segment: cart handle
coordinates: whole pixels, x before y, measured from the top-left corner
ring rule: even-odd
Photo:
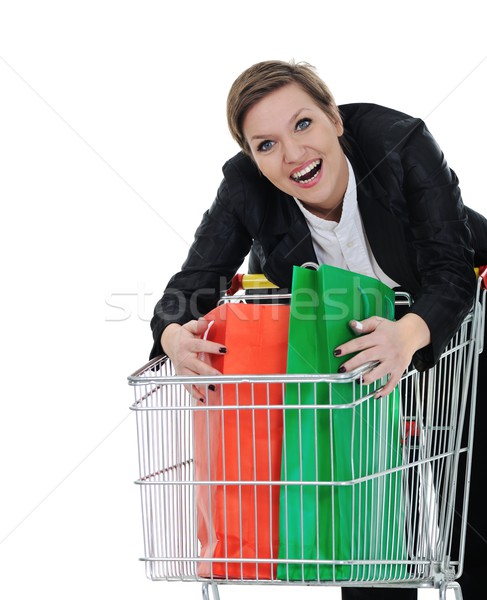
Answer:
[[[230,287],[227,292],[227,296],[232,296],[239,291],[249,289],[267,289],[278,288],[278,286],[272,283],[266,278],[264,274],[245,274],[237,273],[232,279]],[[476,274],[477,278],[481,279],[481,284],[484,289],[487,289],[487,266],[479,266],[474,269]]]
[[[227,291],[227,295],[232,296],[239,291],[249,289],[265,289],[278,288],[278,286],[272,283],[266,278],[264,274],[241,274],[237,273],[232,279],[231,286]]]
[[[475,271],[477,276],[481,281],[481,285],[483,289],[487,289],[487,266],[480,266],[475,268]]]

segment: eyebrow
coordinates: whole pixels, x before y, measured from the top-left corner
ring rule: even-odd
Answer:
[[[289,123],[291,123],[297,118],[300,113],[304,111],[311,110],[310,108],[304,107],[299,109],[293,114],[289,120]],[[250,141],[261,139],[267,139],[273,136],[270,134],[264,134],[260,135],[256,135],[252,136]]]

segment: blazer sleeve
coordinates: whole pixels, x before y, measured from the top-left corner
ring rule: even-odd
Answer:
[[[226,177],[222,182],[212,205],[205,213],[198,228],[186,259],[179,272],[170,279],[161,299],[157,303],[150,323],[154,341],[150,358],[160,355],[163,351],[160,340],[163,330],[171,323],[183,324],[193,319],[199,318],[216,306],[221,296],[229,287],[232,279],[251,248],[252,238],[243,223],[242,214],[245,209],[245,188],[234,173],[230,183]]]
[[[422,317],[429,327],[431,335],[431,344],[415,354],[413,361],[418,369],[423,370],[436,364],[444,348],[458,329],[462,321],[472,306],[476,288],[476,282],[473,267],[474,252],[471,233],[468,226],[467,212],[462,200],[458,180],[455,174],[448,166],[441,150],[422,121],[415,119],[412,131],[408,136],[403,136],[404,142],[397,153],[397,148],[391,150],[401,162],[403,192],[407,203],[410,241],[416,261],[416,267],[420,280],[420,287],[410,311]]]

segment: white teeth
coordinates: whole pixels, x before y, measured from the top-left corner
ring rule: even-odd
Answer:
[[[291,175],[292,179],[296,180],[297,181],[301,178],[319,165],[321,161],[320,160],[316,160],[309,164],[308,166],[301,170]]]
[[[320,172],[318,172],[314,174],[311,178],[307,179],[304,183],[309,183],[315,179],[316,179],[319,173]]]

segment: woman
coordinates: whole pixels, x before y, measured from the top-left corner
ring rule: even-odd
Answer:
[[[414,306],[394,322],[374,317],[357,324],[358,337],[336,348],[335,354],[344,358],[340,371],[348,371],[367,361],[378,361],[378,366],[364,378],[366,383],[388,375],[383,395],[392,390],[411,361],[422,371],[434,365],[471,306],[475,288],[474,265],[487,264],[487,219],[463,205],[457,179],[423,122],[397,111],[371,104],[351,104],[338,107],[326,85],[309,65],[266,60],[249,68],[236,79],[227,98],[227,114],[230,132],[243,150],[223,166],[223,179],[214,202],[204,216],[182,270],[171,279],[164,294],[156,306],[151,324],[154,337],[153,357],[166,351],[181,375],[217,375],[217,371],[199,359],[199,353],[226,352],[226,348],[200,338],[207,325],[200,317],[213,308],[249,252],[249,272],[262,272],[279,287],[290,290],[292,267],[310,261],[330,264],[379,278],[392,287],[400,287],[414,295]],[[343,599],[387,596],[388,590],[342,589]],[[480,538],[487,538],[481,507],[470,511]],[[416,590],[394,590],[396,598],[416,598]],[[465,600],[470,599],[481,579],[474,580],[471,593],[462,579]]]

